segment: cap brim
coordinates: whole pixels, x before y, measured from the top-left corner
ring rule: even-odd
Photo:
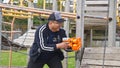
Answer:
[[[64,19],[55,20],[58,22],[61,23],[65,21]]]

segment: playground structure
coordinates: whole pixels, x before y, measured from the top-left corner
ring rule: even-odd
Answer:
[[[82,66],[79,64],[82,64],[84,68],[85,67],[89,68],[91,66],[92,68],[92,66],[97,68],[106,66],[110,67],[111,65],[111,68],[114,67],[114,66],[119,68],[120,66],[119,66],[120,64],[116,64],[114,65],[107,63],[109,61],[107,61],[104,65],[105,58],[104,60],[105,52],[106,51],[107,53],[108,53],[112,51],[111,47],[110,49],[109,47],[108,50],[107,52],[106,49],[106,47],[108,47],[113,46],[118,48],[114,48],[113,53],[114,55],[114,50],[115,50],[115,54],[116,54],[119,49],[119,47],[115,46],[116,44],[116,29],[119,29],[119,0],[114,1],[108,0],[103,1],[101,0],[91,2],[93,1],[76,0],[72,0],[74,1],[73,8],[74,9],[73,12],[69,12],[68,10],[69,6],[69,1],[71,0],[66,0],[66,5],[65,12],[62,11],[62,8],[63,10],[61,3],[62,5],[62,0],[60,0],[60,8],[59,6],[62,16],[62,17],[66,18],[68,20],[68,19],[72,19],[76,20],[76,37],[81,37],[82,42],[82,46],[83,46],[81,50],[76,53],[76,68],[80,68]],[[2,8],[3,17],[4,16],[12,16],[13,18],[13,22],[11,23],[3,22],[9,24],[14,24],[14,19],[17,18],[21,17],[22,18],[33,18],[35,16],[39,16],[48,17],[49,14],[53,11],[57,11],[56,2],[58,1],[54,0],[55,3],[53,3],[53,10],[47,10],[45,5],[46,5],[45,1],[47,0],[44,0],[43,7],[43,9],[34,8],[28,7],[24,7],[22,3],[23,0],[20,0],[20,5],[18,6],[13,5],[5,4],[0,3],[0,8]],[[106,33],[105,35],[106,36],[102,38],[106,43],[103,45],[104,49],[98,48],[99,51],[99,49],[104,52],[101,52],[102,55],[99,61],[101,60],[103,60],[103,62],[101,61],[101,62],[96,64],[92,64],[92,62],[87,62],[85,58],[90,58],[91,59],[90,57],[87,57],[86,56],[86,52],[88,54],[88,52],[93,50],[94,52],[94,48],[89,48],[87,50],[87,47],[85,48],[84,43],[84,30],[89,30],[90,32],[90,37],[89,44],[87,45],[91,46],[93,45],[92,42],[93,41],[92,38],[93,38],[92,31],[95,30],[106,30],[108,26],[108,28],[108,38],[104,38],[107,37]],[[101,3],[100,2],[104,3],[102,5],[106,5],[107,3],[107,6],[103,8],[104,7],[100,7],[103,9],[98,8],[94,9],[91,9],[94,7],[85,7],[87,6],[101,5]],[[68,32],[69,34],[69,29],[67,25],[69,24],[69,22],[66,24],[65,22],[64,26],[66,27],[63,27],[67,30],[67,34],[69,37]],[[13,31],[13,28],[10,29],[12,30],[8,32],[11,33],[11,37],[13,36],[14,32],[18,32],[17,31]],[[28,25],[28,30],[30,29],[32,25],[30,25],[32,24]],[[111,57],[110,59],[108,59],[112,64]],[[83,58],[84,60],[80,59],[83,57],[81,56],[84,56]],[[12,0],[11,0],[11,4],[13,4]],[[114,22],[118,22],[118,26],[116,23]],[[11,25],[12,28],[15,25]],[[83,49],[85,51],[83,55]],[[96,54],[98,52],[95,50]],[[29,1],[29,2],[33,3],[30,1]],[[107,41],[109,42],[107,43],[106,41]],[[116,51],[115,49],[117,49],[117,51]],[[111,56],[110,54],[109,58]],[[115,61],[114,61],[114,62],[118,63]],[[104,63],[102,64],[101,64],[99,63]],[[92,3],[95,2],[97,3]],[[93,15],[88,15],[91,14]],[[89,54],[91,55],[90,52]],[[119,59],[114,59],[117,60]],[[98,37],[97,39],[99,39]],[[117,58],[119,58],[118,56]],[[118,62],[120,62],[119,60]],[[34,34],[34,31],[33,32]]]

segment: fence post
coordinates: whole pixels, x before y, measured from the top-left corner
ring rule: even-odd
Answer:
[[[1,37],[2,39],[1,35],[2,37],[2,8],[0,8],[0,58],[1,56],[1,51],[2,41]],[[0,3],[2,3],[2,0],[0,0]]]

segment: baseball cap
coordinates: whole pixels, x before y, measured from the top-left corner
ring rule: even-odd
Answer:
[[[65,21],[62,17],[61,18],[60,12],[56,12],[58,11],[54,12],[51,14],[50,15],[48,19],[49,20],[58,21],[56,22],[61,23]]]

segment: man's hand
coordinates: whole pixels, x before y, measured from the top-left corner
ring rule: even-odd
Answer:
[[[67,42],[63,42],[56,44],[56,47],[59,49],[67,49],[69,47],[69,43]]]

